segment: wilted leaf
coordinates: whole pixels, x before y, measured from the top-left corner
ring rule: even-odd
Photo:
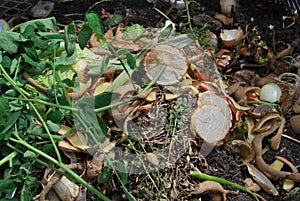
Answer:
[[[75,45],[76,41],[76,33],[75,26],[74,22],[70,23],[69,25],[65,26],[64,35],[65,33],[65,46],[68,57],[72,56],[74,54],[76,47]]]

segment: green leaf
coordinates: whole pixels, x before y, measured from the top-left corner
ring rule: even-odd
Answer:
[[[166,26],[160,34],[158,38],[158,40],[165,39],[163,38],[168,38],[170,35],[173,29],[173,25],[171,22],[167,27]]]
[[[78,101],[75,105],[75,108],[79,109],[78,110],[78,112],[76,112],[75,116],[77,116],[77,121],[82,128],[86,133],[85,134],[87,138],[90,145],[94,145],[98,143],[103,141],[105,139],[108,132],[108,129],[106,125],[103,121],[94,110],[95,108],[95,100],[92,96],[88,98],[82,99]]]
[[[49,18],[41,19],[31,20],[27,22],[18,25],[16,26],[20,27],[20,32],[23,33],[27,26],[31,25],[37,29],[39,31],[48,32],[50,29],[53,32],[58,32],[57,25],[57,23],[55,17],[51,17]]]
[[[9,54],[13,54],[18,52],[19,44],[20,39],[19,41],[20,34],[15,32],[7,31],[3,31],[5,32],[0,32],[0,48],[9,53]]]
[[[111,92],[106,91],[102,93],[95,96],[94,95],[95,101],[95,108],[100,108],[108,105],[111,104],[112,98],[117,96],[118,95]]]
[[[128,171],[126,166],[122,162],[115,160],[111,162],[113,163],[112,164],[116,167],[116,171],[117,171],[120,177],[122,185],[124,185],[128,183]]]
[[[0,112],[1,110],[0,115],[0,126],[4,126],[9,122],[10,118],[9,103],[8,99],[2,98],[0,96]]]
[[[43,134],[43,128],[40,126],[39,125],[35,126],[31,131],[31,134],[37,136],[41,134],[42,132]]]
[[[48,42],[44,40],[40,39],[42,38],[37,37],[33,37],[30,39],[34,42],[34,46],[41,49],[47,49],[48,47]]]
[[[78,38],[79,47],[82,49],[84,49],[86,46],[92,34],[92,30],[88,24],[84,24],[79,33]]]
[[[73,22],[66,26],[65,26],[64,30],[65,40],[65,46],[68,57],[72,56],[74,53],[76,49],[76,34],[75,23]]]
[[[74,63],[77,57],[77,53],[76,51],[72,54],[74,55],[68,56],[66,51],[64,51],[64,53],[63,51],[61,55],[57,60],[55,64],[58,65],[56,66],[62,65],[66,66],[71,65]]]
[[[101,36],[104,36],[103,28],[101,22],[101,20],[98,14],[94,11],[88,11],[86,14],[86,18],[91,29],[97,34]]]
[[[21,55],[25,61],[26,62],[31,65],[33,66],[37,66],[38,64],[39,63],[35,61],[26,54],[21,54]]]
[[[50,131],[57,132],[59,131],[60,127],[60,125],[52,122],[53,121],[48,120],[46,123]]]
[[[60,123],[62,119],[63,115],[61,111],[57,109],[53,110],[51,110],[47,115],[47,120],[49,120],[57,124],[61,124]]]
[[[114,13],[111,17],[107,18],[104,20],[103,21],[103,25],[106,27],[112,27],[117,25],[121,23],[123,19],[121,15],[115,14]]]
[[[37,158],[37,155],[32,151],[29,150],[25,151],[25,153],[23,155],[24,158],[28,158],[31,159]]]
[[[134,25],[128,26],[126,27],[121,29],[122,32],[125,38],[129,38],[134,39],[141,35],[145,32],[145,30],[141,25],[137,24],[132,24]]]
[[[34,62],[38,62],[39,60],[39,58],[35,48],[34,47],[32,42],[27,42],[29,43],[22,44],[22,46],[25,51],[27,56],[31,58],[30,59],[34,61]]]
[[[31,39],[31,37],[35,36],[34,30],[35,32],[35,27],[31,24],[30,24],[27,26],[26,27],[22,33],[21,31],[21,34],[24,38]]]
[[[108,182],[112,175],[113,171],[113,169],[107,166],[106,166],[103,171],[103,172],[100,173],[97,177],[97,181],[100,185],[101,184]]]
[[[9,121],[7,122],[2,122],[4,121],[0,120],[0,140],[4,139],[5,137],[9,137],[7,133],[10,128],[14,125],[19,118],[21,114],[21,111],[16,111],[18,112],[13,112],[8,115],[10,115],[9,117]],[[3,112],[1,112],[0,117],[1,118]],[[0,103],[1,104],[0,107],[1,109],[2,104]]]
[[[135,69],[137,68],[136,62],[136,58],[130,53],[127,53],[126,56],[127,62],[130,68],[134,70]]]
[[[45,153],[49,153],[51,150],[52,152],[53,146],[52,144],[46,144],[42,146],[42,151]]]
[[[1,180],[0,181],[0,193],[9,193],[13,192],[16,187],[17,187],[17,183],[21,181],[20,180],[16,178],[6,178]]]
[[[25,180],[21,193],[20,200],[23,201],[29,201],[33,200],[33,196],[37,194],[37,189],[39,185],[38,181],[37,181],[36,177],[31,176],[27,176],[25,179]]]
[[[48,40],[52,40],[57,39],[63,40],[64,39],[64,35],[59,33],[47,32],[37,32],[38,35]]]

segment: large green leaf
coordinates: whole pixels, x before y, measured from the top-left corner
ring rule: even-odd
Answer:
[[[24,31],[28,25],[31,25],[37,29],[37,30],[46,32],[50,30],[53,32],[58,32],[57,23],[55,18],[54,17],[50,17],[50,18],[41,19],[31,20],[27,22],[23,23],[17,26],[21,27],[20,28],[20,31],[21,33],[24,32]]]
[[[92,30],[88,24],[84,24],[79,33],[78,38],[79,47],[82,49],[84,49],[86,46],[92,34]]]
[[[0,32],[0,48],[5,51],[9,53],[9,54],[13,54],[18,52],[20,38],[20,34],[15,32],[7,31],[2,31],[4,32]]]
[[[65,34],[65,47],[67,54],[68,57],[73,55],[76,49],[76,34],[75,23],[73,22],[66,26],[65,25],[65,30],[64,28]]]
[[[94,11],[90,11],[86,13],[86,18],[91,29],[97,34],[101,36],[104,36],[104,33],[103,28],[101,22],[101,20],[98,14]]]

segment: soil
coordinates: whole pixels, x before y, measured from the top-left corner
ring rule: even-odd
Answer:
[[[295,24],[288,28],[283,28],[283,16],[292,16],[292,9],[284,4],[276,4],[270,0],[253,1],[241,1],[233,16],[235,22],[222,28],[235,28],[240,27],[244,29],[247,26],[254,28],[258,31],[265,42],[277,52],[285,48],[287,44],[297,40],[300,36],[300,23],[299,18],[295,19]],[[100,14],[103,8],[108,12],[122,15],[124,24],[128,25],[137,23],[146,27],[156,27],[162,16],[152,8],[156,7],[166,14],[170,6],[168,2],[158,0],[155,4],[149,3],[144,0],[115,0],[108,2],[96,4],[98,0],[80,0],[56,4],[56,5],[51,15],[55,16],[57,20],[60,24],[67,24],[76,19],[84,19],[84,14],[90,7]],[[230,143],[214,150],[205,158],[209,168],[209,172],[213,175],[244,185],[244,179],[250,176],[246,167],[241,165],[242,162],[237,148],[233,146]],[[276,155],[284,157],[296,165],[300,165],[300,144],[283,137],[279,150],[275,151],[270,150],[264,155],[264,159],[270,164]],[[176,180],[179,183],[173,189],[173,200],[209,200],[212,198],[208,194],[200,195],[196,195],[186,194],[189,182],[194,184],[200,181],[193,178],[188,177],[186,173],[176,175],[185,176],[186,182],[180,178],[166,179],[171,183]],[[163,198],[155,196],[146,181],[141,181],[143,176],[133,176],[129,179],[136,182],[130,182],[128,188],[131,192],[142,200],[163,200]],[[219,0],[202,1],[197,0],[198,4],[193,13],[204,14],[212,16],[220,12]],[[286,193],[282,189],[282,180],[276,181],[272,181],[279,192],[279,196],[272,196],[262,190],[258,193],[267,200],[300,200],[300,192],[290,197],[286,197]],[[187,155],[183,155],[176,164],[176,167],[153,174],[170,176],[177,171],[185,172],[192,168],[188,165],[183,163],[187,162]],[[232,191],[227,196],[227,200],[234,201],[248,201],[254,199],[244,192],[234,193],[235,189],[228,186],[223,187]],[[167,15],[179,25],[184,20],[181,16],[182,12],[174,9]],[[290,114],[286,115],[287,122],[285,126],[284,133],[293,137],[300,139],[291,129],[289,123]],[[201,170],[205,169],[202,161],[202,166],[198,164],[200,159],[195,160],[189,159]],[[287,27],[294,20],[288,19],[284,22]],[[135,192],[143,186],[144,194]],[[159,189],[163,188],[163,182],[157,183]],[[195,146],[192,151],[199,152],[198,148]],[[166,191],[166,197],[169,197],[171,193]],[[215,34],[218,35],[220,30],[215,30]],[[174,196],[175,191],[180,196]],[[270,30],[270,25],[275,27]],[[295,187],[300,187],[299,182]]]

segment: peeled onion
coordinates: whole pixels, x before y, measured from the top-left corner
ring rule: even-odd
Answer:
[[[273,83],[269,83],[265,85],[261,88],[260,95],[260,99],[263,101],[265,101],[273,103],[279,100],[281,95],[281,90],[279,86],[277,84]]]

